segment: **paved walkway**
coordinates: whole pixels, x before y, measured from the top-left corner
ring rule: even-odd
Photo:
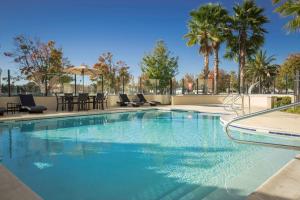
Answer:
[[[263,184],[254,192],[250,194],[247,200],[299,200],[300,198],[300,157],[297,157],[291,161]]]
[[[298,135],[300,135],[300,114],[294,114],[278,111],[275,112],[266,114],[247,119],[235,122],[232,125],[245,128],[252,128],[257,129],[262,131],[260,132],[270,131],[277,132],[290,133]],[[234,115],[229,115],[225,116],[222,116],[222,120],[226,122],[231,121],[229,120],[233,119]]]

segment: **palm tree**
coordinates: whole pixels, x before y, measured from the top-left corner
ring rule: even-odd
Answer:
[[[253,0],[245,0],[242,5],[236,4],[233,8],[234,14],[231,18],[230,27],[232,32],[228,35],[227,52],[225,57],[232,59],[234,58],[238,60],[239,64],[239,92],[244,92],[244,85],[245,71],[246,59],[251,57],[264,43],[264,35],[267,31],[262,26],[269,21],[263,13],[264,9],[257,6]]]
[[[204,58],[204,76],[205,82],[204,93],[208,92],[207,91],[207,83],[209,71],[209,56],[211,53],[212,49],[211,45],[209,41],[209,32],[211,24],[210,25],[209,20],[210,12],[209,5],[206,5],[201,7],[197,10],[195,10],[190,13],[191,17],[190,22],[189,20],[188,26],[189,32],[183,37],[187,39],[188,39],[187,46],[190,46],[199,45],[199,54],[202,54]]]
[[[273,4],[280,5],[274,10],[279,13],[283,16],[285,17],[290,16],[292,16],[292,18],[285,26],[290,32],[300,31],[300,1],[298,0],[273,0]]]
[[[269,89],[272,84],[277,73],[278,65],[272,63],[276,60],[273,55],[268,57],[266,51],[259,50],[249,61],[246,66],[246,74],[252,83],[252,84],[255,83],[259,81],[259,93],[263,92],[261,90],[263,87]]]
[[[219,4],[211,4],[210,7],[210,15],[211,13],[210,20],[210,24],[211,24],[209,32],[209,38],[211,42],[212,49],[214,56],[214,94],[218,94],[218,82],[219,76],[218,78],[219,66],[219,51],[221,44],[225,41],[226,37],[226,34],[228,30],[227,25],[229,18],[227,11]]]

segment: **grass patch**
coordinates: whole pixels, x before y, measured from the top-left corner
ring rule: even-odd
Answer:
[[[285,97],[271,97],[273,98],[272,103],[272,108],[280,107],[282,106],[291,104],[291,97],[283,96]],[[286,112],[296,114],[300,114],[300,106],[295,106],[297,107],[292,107],[288,109],[282,110],[282,112]]]
[[[286,110],[283,111],[290,113],[299,114],[300,114],[300,106],[298,106],[294,108],[290,108]]]

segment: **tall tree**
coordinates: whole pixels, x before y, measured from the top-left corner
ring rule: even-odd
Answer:
[[[50,90],[61,81],[67,82],[71,81],[70,77],[66,76],[58,76],[56,75],[62,73],[64,66],[70,65],[67,59],[63,57],[63,53],[62,49],[56,47],[54,41],[49,41],[46,43],[42,42],[38,39],[34,40],[30,38],[23,35],[20,35],[14,38],[15,49],[11,52],[6,52],[5,55],[14,59],[14,60],[19,66],[22,74],[25,75],[26,79],[31,81],[41,88],[42,91],[45,91],[45,84],[48,79],[48,89]]]
[[[209,71],[209,55],[210,55],[212,51],[212,47],[209,40],[209,31],[211,26],[210,21],[210,13],[211,15],[210,5],[204,5],[190,13],[191,18],[188,23],[188,27],[189,31],[184,37],[184,38],[188,39],[187,46],[190,46],[199,45],[199,54],[202,54],[204,58],[204,68],[203,70],[205,82],[204,90],[205,89],[204,93],[207,93],[207,83]]]
[[[273,82],[277,73],[278,67],[279,66],[273,63],[276,60],[274,56],[269,56],[268,58],[266,51],[259,50],[247,64],[246,67],[246,76],[250,79],[252,84],[258,82],[259,80],[259,93],[262,93],[262,89],[269,89]]]
[[[234,14],[231,18],[229,26],[232,32],[228,35],[227,46],[227,52],[225,57],[232,59],[237,59],[239,63],[239,92],[244,92],[245,68],[246,64],[246,60],[256,53],[257,49],[259,49],[264,43],[264,36],[267,31],[263,28],[264,24],[268,22],[268,18],[264,14],[264,9],[256,5],[255,1],[251,0],[244,0],[243,4],[236,4],[233,8]]]
[[[159,86],[158,86],[162,92],[166,91],[166,87],[169,85],[170,81],[173,77],[177,75],[178,71],[178,57],[175,57],[171,55],[171,53],[163,41],[158,41],[155,46],[153,52],[147,54],[142,58],[141,67],[143,74],[147,76],[151,79],[154,79],[159,80]]]
[[[113,55],[111,52],[108,52],[101,54],[98,59],[98,62],[94,64],[93,68],[97,71],[98,76],[97,77],[93,77],[93,79],[97,81],[97,85],[101,84],[103,83],[99,83],[103,80],[101,80],[102,76],[105,80],[109,80],[108,81],[104,81],[104,87],[109,90],[110,93],[117,93],[120,89],[120,88],[123,83],[126,84],[128,83],[130,78],[129,67],[124,61],[120,61],[114,62]]]
[[[288,56],[288,57],[281,66],[279,70],[278,78],[276,80],[276,84],[279,90],[280,89],[285,89],[286,87],[290,89],[292,89],[294,88],[295,76],[297,70],[300,70],[300,53],[296,53],[298,54],[292,54]]]
[[[211,4],[209,5],[210,13],[209,20],[211,27],[210,25],[209,32],[209,39],[210,39],[213,52],[214,56],[214,86],[214,94],[218,94],[219,68],[219,50],[221,45],[225,40],[228,32],[228,28],[227,25],[229,21],[229,17],[227,11],[219,4]]]
[[[288,31],[293,32],[300,31],[300,1],[298,0],[273,0],[273,3],[279,6],[274,10],[277,12],[281,14],[282,16],[287,17],[291,16],[293,18],[288,22],[287,22],[285,26]]]
[[[116,87],[118,88],[125,87],[125,85],[126,85],[130,82],[131,74],[129,73],[129,69],[130,67],[123,61],[119,61],[117,62],[116,63],[116,69],[117,75],[116,80],[117,78]]]

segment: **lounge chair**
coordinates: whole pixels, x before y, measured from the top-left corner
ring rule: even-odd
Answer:
[[[147,103],[151,106],[155,106],[161,104],[160,102],[156,101],[147,101],[144,96],[144,95],[140,93],[141,94],[137,94],[137,96],[140,104],[141,102],[142,106],[143,104]]]
[[[4,107],[0,107],[0,115],[3,116],[4,114],[5,111],[6,113],[6,109]]]
[[[44,106],[40,105],[36,105],[32,94],[20,94],[19,96],[21,105],[21,109],[24,110],[28,111],[30,113],[44,113],[42,112],[48,109]]]
[[[124,106],[131,105],[134,107],[139,107],[141,104],[142,103],[130,101],[127,95],[128,94],[119,94],[119,99],[121,100],[117,102],[120,106]]]

